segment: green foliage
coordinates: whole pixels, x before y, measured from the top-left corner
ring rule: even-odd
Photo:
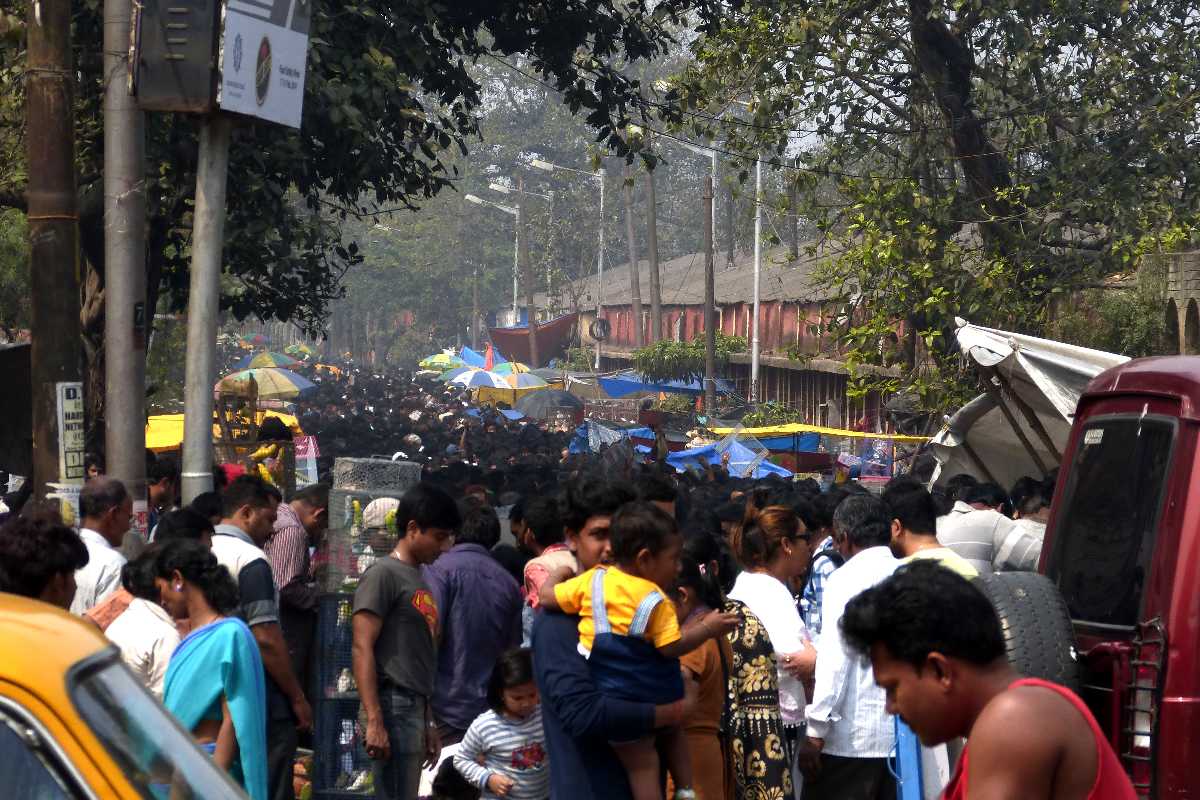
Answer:
[[[695,401],[692,396],[684,394],[666,394],[663,398],[655,401],[654,408],[662,412],[680,414],[691,414],[695,409]]]
[[[565,358],[565,362],[567,370],[585,372],[593,370],[594,365],[594,350],[583,347],[570,347],[566,349]]]
[[[28,328],[30,323],[30,310],[29,249],[26,224],[23,214],[10,210],[0,210],[0,330],[10,340],[16,331]]]
[[[800,211],[816,225],[833,260],[821,273],[820,283],[841,296],[843,312],[830,331],[848,354],[859,387],[894,389],[910,384],[929,409],[947,408],[968,390],[948,341],[955,315],[983,324],[1045,335],[1050,305],[1115,274],[1135,269],[1142,255],[1190,238],[1200,206],[1200,121],[1195,114],[1200,43],[1192,27],[1193,4],[1185,0],[1089,4],[913,0],[848,5],[840,0],[816,0],[798,5],[757,3],[730,8],[717,29],[692,43],[697,60],[678,83],[692,135],[714,134],[731,151],[789,162],[800,185]],[[719,121],[733,96],[751,102],[736,122]],[[1127,346],[1149,346],[1122,323]],[[897,376],[873,368],[898,365]]]
[[[804,418],[801,412],[779,403],[769,402],[758,405],[755,410],[743,417],[742,423],[746,428],[763,427],[793,423],[803,422]]]
[[[703,378],[705,366],[705,346],[703,336],[689,342],[678,342],[665,339],[634,351],[632,355],[635,370],[648,381],[679,380],[688,381]],[[728,336],[718,331],[715,337],[716,367],[720,369],[727,364],[731,353],[746,352],[748,342],[742,337]]]
[[[1166,326],[1164,322],[1167,304],[1161,294],[1140,286],[1132,289],[1088,290],[1072,301],[1063,314],[1050,324],[1049,329],[1054,338],[1070,343],[1128,356],[1132,358],[1170,354]]]
[[[146,372],[147,404],[150,413],[181,413],[183,408],[186,350],[186,323],[182,317],[163,323],[157,322],[147,354]]]

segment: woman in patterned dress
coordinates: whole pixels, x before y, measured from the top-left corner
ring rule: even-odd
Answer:
[[[764,626],[743,603],[729,599],[723,610],[739,615],[739,627],[728,636],[732,650],[726,727],[731,744],[736,800],[794,800],[791,766],[792,762],[780,710],[778,680],[774,648]]]

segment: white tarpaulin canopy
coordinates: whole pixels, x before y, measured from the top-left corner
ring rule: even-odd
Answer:
[[[1043,472],[1058,466],[1068,439],[1076,405],[1087,384],[1099,373],[1128,361],[1128,357],[1059,342],[973,325],[957,318],[957,339],[964,356],[973,361],[993,390],[979,396],[958,410],[931,443],[941,465],[940,480],[964,472],[983,480],[994,480],[1007,488],[1024,475],[1041,477]],[[1013,421],[1022,433],[1014,431]]]

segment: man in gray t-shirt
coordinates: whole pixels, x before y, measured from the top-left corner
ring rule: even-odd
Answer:
[[[452,534],[461,522],[454,500],[439,488],[420,483],[404,495],[395,513],[400,537],[392,553],[374,563],[361,578],[353,603],[353,671],[360,695],[368,755],[376,761],[374,781],[376,796],[401,800],[416,800],[422,764],[433,766],[441,748],[429,706],[436,676],[436,646],[438,633],[438,608],[421,574],[420,565],[431,563],[450,547]]]
[[[382,684],[397,687],[427,698],[433,695],[436,672],[438,613],[431,591],[424,581],[420,568],[392,557],[377,560],[362,577],[354,597],[353,610],[356,614],[365,611],[378,616],[384,623],[374,646],[376,669]]]

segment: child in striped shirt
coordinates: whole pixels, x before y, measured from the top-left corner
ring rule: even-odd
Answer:
[[[471,723],[454,758],[454,766],[467,781],[480,788],[483,800],[502,798],[509,800],[546,800],[549,796],[549,768],[538,693],[533,676],[531,650],[524,648],[514,648],[501,655],[494,669],[488,689],[489,709]]]

